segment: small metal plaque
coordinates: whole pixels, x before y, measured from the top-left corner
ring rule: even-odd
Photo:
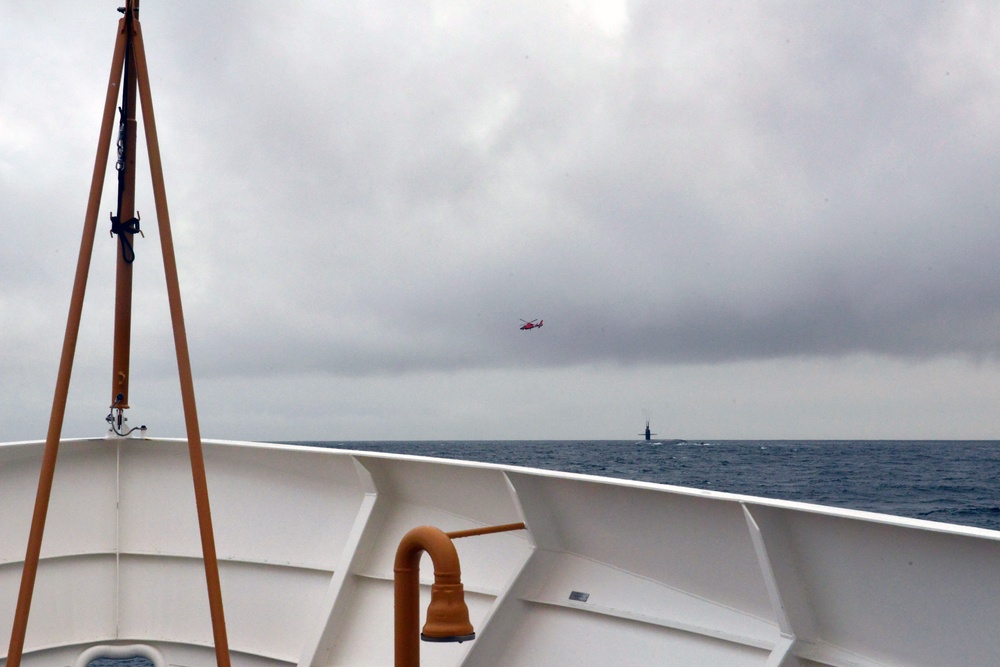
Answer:
[[[577,591],[572,591],[569,596],[569,599],[574,601],[581,602],[587,602],[589,598],[589,593]]]

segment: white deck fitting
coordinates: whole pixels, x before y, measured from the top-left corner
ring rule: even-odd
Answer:
[[[525,521],[529,530],[456,539],[476,640],[462,644],[422,644],[422,664],[443,666],[665,664],[712,667],[932,667],[1000,664],[1000,533],[804,504],[519,468],[317,448],[206,441],[205,455],[233,665],[252,667],[392,665],[392,563],[399,540],[409,528],[428,523],[448,531]],[[72,666],[84,650],[99,644],[146,644],[162,654],[167,665],[214,666],[211,629],[186,441],[158,439],[66,440],[61,447],[23,660],[26,667]],[[40,465],[42,442],[0,445],[0,642],[7,647]],[[423,582],[432,580],[430,562],[424,558]],[[569,599],[573,591],[588,594],[586,603]]]

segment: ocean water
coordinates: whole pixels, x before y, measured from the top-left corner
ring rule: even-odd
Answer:
[[[835,506],[1000,530],[1000,441],[694,441],[671,444],[654,441],[520,441],[314,442],[301,444],[489,462],[645,481]]]

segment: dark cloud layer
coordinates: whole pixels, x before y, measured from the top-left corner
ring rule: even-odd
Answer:
[[[358,377],[519,369],[698,365],[869,356],[912,361],[955,357],[994,361],[1000,348],[1000,194],[1000,136],[993,116],[1000,100],[996,37],[1000,14],[990,3],[746,3],[611,2],[531,3],[499,10],[489,3],[301,4],[224,2],[189,7],[149,1],[141,9],[194,349],[201,372],[217,380],[311,374]],[[45,20],[16,6],[0,7],[0,195],[3,199],[1,321],[21,347],[62,318],[86,194],[115,18],[114,11],[66,2]],[[140,249],[144,290],[162,288],[154,234]],[[166,319],[161,306],[137,323],[138,337],[159,344]],[[157,376],[170,370],[169,347],[146,362]],[[542,332],[518,332],[519,318],[547,320]],[[6,356],[0,368],[23,373],[24,356]],[[107,312],[108,287],[98,287],[94,309]],[[146,185],[139,208],[153,211]],[[91,284],[110,274],[98,267]]]

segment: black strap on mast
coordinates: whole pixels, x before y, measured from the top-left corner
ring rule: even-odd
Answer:
[[[122,89],[122,103],[119,110],[121,120],[118,134],[116,168],[118,175],[117,215],[111,215],[111,236],[118,235],[124,262],[131,264],[135,259],[132,236],[137,233],[144,236],[140,228],[140,217],[137,211],[134,216],[125,217],[123,207],[126,203],[126,191],[128,191],[128,202],[133,204],[128,208],[134,208],[134,170],[126,169],[126,163],[134,164],[135,158],[136,119],[135,110],[135,70],[133,52],[132,19],[138,17],[138,1],[133,4],[133,12],[127,13],[124,7],[118,9],[125,15],[126,25],[126,57],[124,65],[124,80],[126,84]]]

